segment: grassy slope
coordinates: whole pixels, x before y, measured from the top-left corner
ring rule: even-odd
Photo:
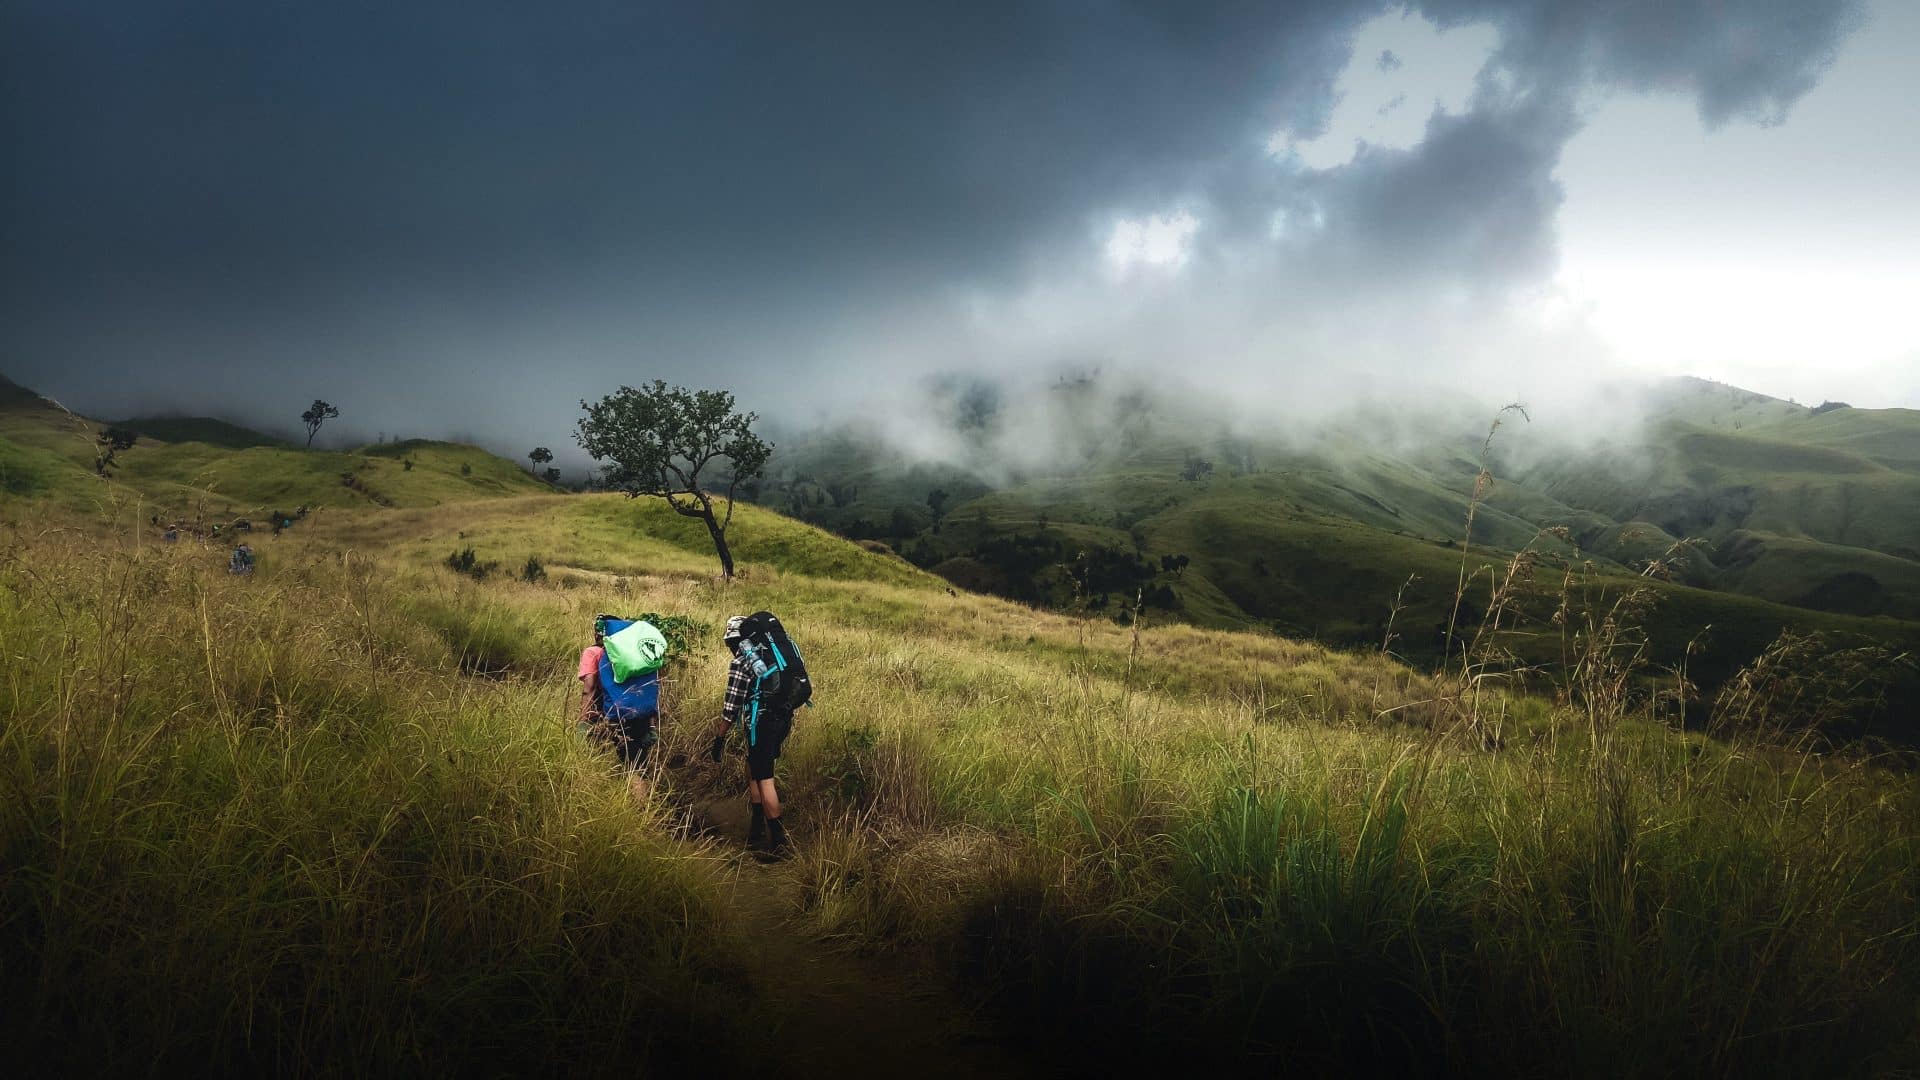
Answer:
[[[1730,534],[1720,546],[1724,568],[1718,578],[1727,588],[1759,598],[1828,611],[1887,616],[1909,622],[1920,622],[1920,563],[1873,550],[1743,529]]]
[[[354,452],[308,451],[289,448],[213,421],[166,421],[140,424],[143,434],[132,449],[120,452],[112,488],[93,476],[93,435],[105,425],[74,416],[10,383],[0,402],[0,488],[15,494],[44,494],[76,509],[139,499],[143,512],[181,520],[211,522],[264,515],[296,507],[421,506],[550,490],[517,466],[475,447],[419,440],[363,448]],[[155,436],[191,436],[182,442]]]
[[[1671,732],[1641,713],[1586,715],[1539,698],[1492,693],[1482,719],[1498,726],[1498,752],[1448,704],[1458,690],[1385,660],[1259,634],[1167,624],[1131,631],[947,590],[926,573],[748,506],[736,524],[742,578],[717,584],[701,529],[649,501],[543,495],[407,508],[344,505],[260,543],[256,578],[227,579],[219,549],[77,515],[54,493],[0,502],[9,568],[0,616],[9,665],[0,776],[6,787],[4,917],[11,1039],[31,1057],[56,1043],[76,1066],[148,1061],[162,1038],[197,1060],[297,1068],[335,1059],[374,1069],[463,1045],[489,1069],[562,1051],[597,1072],[681,1056],[688,1044],[631,1045],[631,1032],[687,1033],[690,1044],[752,1051],[732,1017],[744,943],[730,936],[710,849],[666,839],[565,723],[572,659],[594,611],[666,611],[708,624],[759,606],[779,610],[807,651],[821,700],[799,723],[781,773],[804,856],[789,870],[803,904],[789,930],[908,956],[961,984],[1005,1024],[1082,1063],[1191,1064],[1258,1051],[1307,1067],[1642,1073],[1902,1069],[1920,1064],[1911,1019],[1920,967],[1920,789],[1910,774]],[[719,702],[724,658],[710,644],[674,671],[662,758],[696,753]],[[440,563],[458,545],[513,570],[530,554],[550,567],[544,583],[458,577]],[[729,795],[736,774],[694,761],[665,777],[674,801]],[[1348,550],[1380,531],[1318,521],[1309,552]],[[1401,536],[1444,577],[1457,553]],[[1146,526],[1187,525],[1215,535],[1199,513]],[[253,1010],[252,1044],[232,1018]]]
[[[666,839],[659,815],[631,802],[622,783],[559,722],[564,689],[554,679],[483,683],[460,677],[454,624],[435,625],[431,595],[417,595],[374,559],[338,559],[328,548],[283,546],[253,579],[228,578],[220,551],[191,541],[161,546],[135,529],[115,534],[42,505],[5,507],[6,588],[0,591],[0,648],[7,650],[0,755],[0,976],[9,1005],[0,1028],[15,1060],[65,1075],[119,1070],[378,1074],[548,1071],[556,1057],[595,1074],[745,1061],[760,1007],[740,983],[746,954],[716,902],[720,883],[707,859]],[[445,617],[485,621],[484,613],[454,605]]]
[[[602,1063],[634,1051],[612,1035],[663,1017],[696,1040],[742,1045],[710,1007],[735,1003],[733,948],[704,849],[667,842],[568,734],[571,657],[596,610],[680,612],[715,628],[731,611],[779,610],[806,649],[821,699],[802,719],[781,768],[804,858],[790,869],[803,906],[789,930],[908,955],[967,986],[996,1017],[1078,1060],[1147,1062],[1278,1051],[1297,1063],[1527,1071],[1589,1060],[1629,1072],[1909,1063],[1920,799],[1911,777],[1708,744],[1627,718],[1596,758],[1583,722],[1537,698],[1506,698],[1504,752],[1487,754],[1449,725],[1442,686],[1393,663],[1274,637],[1173,625],[1130,631],[946,590],[925,574],[771,514],[742,509],[740,580],[719,586],[696,534],[649,502],[546,496],[417,509],[344,508],[264,543],[255,580],[226,580],[217,549],[123,532],[103,542],[46,530],[50,502],[10,503],[12,558],[34,570],[0,608],[7,647],[47,661],[9,668],[7,785],[31,794],[6,821],[8,864],[35,868],[6,893],[10,924],[31,913],[61,959],[27,946],[4,969],[43,981],[9,995],[87,1030],[120,1030],[100,1056],[137,1059],[165,1029],[183,1046],[212,1039],[218,1060],[258,1062],[221,1015],[236,1000],[258,1010],[256,1046],[339,1054],[349,1030],[363,1066],[452,1041],[506,1061],[558,1040]],[[696,760],[666,778],[680,800],[731,792],[734,773],[697,763],[725,663],[710,643],[675,672],[663,753]],[[532,553],[554,568],[547,582],[471,581],[438,564],[455,541],[511,564]],[[1598,769],[1626,786],[1632,812],[1612,819],[1592,796]],[[59,690],[57,655],[85,657],[84,703]],[[164,997],[135,976],[155,969],[195,993]],[[611,995],[604,980],[638,971],[648,996]],[[379,965],[355,946],[370,933],[399,943]],[[1781,873],[1814,853],[1833,873]],[[88,900],[49,907],[55,885]]]
[[[1078,1049],[1147,1053],[1139,1033],[1189,1062],[1245,1037],[1324,1064],[1370,1058],[1529,1068],[1578,1046],[1614,1067],[1662,1069],[1913,1053],[1872,1033],[1910,1003],[1911,986],[1865,992],[1790,933],[1770,938],[1790,961],[1759,959],[1745,925],[1820,910],[1820,924],[1843,939],[1910,922],[1916,791],[1896,777],[1796,779],[1764,761],[1630,726],[1615,763],[1635,793],[1633,906],[1671,914],[1634,930],[1611,924],[1589,844],[1606,828],[1589,795],[1591,761],[1544,702],[1512,700],[1510,754],[1492,757],[1422,740],[1440,687],[1395,665],[1258,635],[1164,625],[1139,635],[974,596],[948,597],[925,576],[764,514],[741,519],[744,578],[722,594],[700,573],[707,556],[673,518],[610,500],[540,517],[499,504],[467,523],[468,540],[622,574],[615,600],[592,578],[552,593],[522,586],[457,586],[526,624],[514,639],[536,641],[604,606],[687,611],[715,625],[730,611],[774,607],[801,633],[823,694],[794,739],[783,776],[812,849],[800,867],[811,922],[822,932],[879,949],[911,944],[971,983],[1021,1028]],[[1777,891],[1762,868],[1803,845],[1836,845],[1862,891],[1827,877],[1816,892]],[[677,704],[681,717],[705,717],[718,705],[720,658],[707,655]],[[702,729],[682,721],[668,744],[693,753]],[[423,567],[438,553],[436,533],[408,558]],[[530,673],[550,662],[545,643],[520,659]],[[1394,825],[1384,834],[1367,822],[1383,801]],[[1397,705],[1407,726],[1382,726],[1376,715]],[[1478,942],[1473,955],[1447,953],[1449,940]],[[1727,870],[1701,874],[1701,851]]]
[[[163,417],[139,417],[120,421],[113,425],[162,442],[171,443],[194,442],[229,449],[242,449],[255,446],[286,446],[285,441],[230,422],[208,417]]]
[[[423,565],[437,564],[453,551],[471,546],[480,560],[495,562],[510,573],[519,572],[531,555],[556,572],[584,571],[586,579],[662,573],[694,578],[713,573],[717,564],[703,523],[676,514],[658,499],[631,500],[619,495],[564,496],[548,494],[343,517],[325,531],[339,542]],[[746,577],[778,573],[781,566],[813,577],[881,582],[927,591],[940,588],[940,581],[898,558],[868,551],[817,528],[744,504],[737,510],[733,545]]]
[[[1322,509],[1327,501],[1303,493],[1301,480],[1255,475],[1186,483],[1160,473],[1106,475],[1086,482],[1044,481],[983,497],[955,512],[942,535],[958,547],[995,534],[1034,533],[1042,519],[1068,549],[1088,543],[1188,554],[1194,561],[1182,575],[1164,577],[1181,596],[1181,616],[1210,626],[1261,626],[1346,647],[1378,646],[1398,596],[1404,607],[1394,618],[1395,650],[1421,658],[1439,655],[1463,562],[1457,541],[1397,531]],[[1797,552],[1784,541],[1754,538],[1744,551],[1754,561],[1724,578],[1749,594],[1644,580],[1603,559],[1584,578],[1616,592],[1645,583],[1660,595],[1649,628],[1659,658],[1676,663],[1693,645],[1689,671],[1709,690],[1764,649],[1783,628],[1822,632],[1920,650],[1920,631],[1907,607],[1887,604],[1877,586],[1866,597],[1817,597],[1835,613],[1792,606],[1849,572],[1881,566],[1880,580],[1897,584],[1912,581],[1902,560],[1819,545]],[[1470,585],[1462,616],[1468,626],[1483,608],[1495,573],[1503,573],[1511,550],[1532,540],[1539,526],[1502,512],[1500,488],[1476,521],[1476,550],[1467,561]],[[1531,662],[1557,661],[1562,638],[1547,621],[1558,601],[1562,573],[1550,564],[1539,569],[1522,608],[1533,620],[1509,644]],[[1656,528],[1634,525],[1594,533],[1594,542],[1649,559],[1663,553],[1670,542]],[[1342,486],[1390,505],[1406,505],[1390,489],[1346,477]],[[1126,529],[1097,525],[1105,506],[1139,517]],[[1564,545],[1547,539],[1534,547],[1559,558],[1580,557]],[[1437,531],[1442,510],[1435,508],[1418,528]]]
[[[1503,465],[1500,439],[1495,440],[1495,485],[1475,517],[1473,571],[1484,596],[1489,571],[1523,546],[1583,562],[1624,587],[1632,570],[1667,554],[1682,535],[1707,541],[1678,559],[1674,586],[1663,585],[1658,643],[1664,658],[1676,662],[1702,627],[1715,628],[1693,670],[1711,681],[1753,656],[1784,626],[1852,635],[1903,647],[1920,646],[1920,540],[1920,413],[1840,409],[1822,413],[1732,388],[1682,380],[1650,405],[1650,438],[1572,458],[1536,453],[1527,467]],[[1460,568],[1458,542],[1475,461],[1468,455],[1392,449],[1365,434],[1332,435],[1310,449],[1277,442],[1242,441],[1244,459],[1215,454],[1201,427],[1164,424],[1126,450],[1054,476],[1010,477],[995,490],[955,504],[940,534],[893,542],[929,564],[997,537],[1046,535],[1062,547],[1061,563],[1089,544],[1193,559],[1185,573],[1159,577],[1180,596],[1180,616],[1211,626],[1265,626],[1346,646],[1379,642],[1396,594],[1412,576],[1395,629],[1405,652],[1438,656]],[[797,450],[810,476],[858,475],[861,511],[869,521],[885,520],[884,497],[920,502],[919,478],[892,471],[880,450],[844,439]],[[971,559],[954,559],[938,569],[971,587],[994,587],[1000,576]],[[1183,464],[1195,454],[1214,458],[1216,471],[1196,482],[1178,479]],[[1533,614],[1550,614],[1560,577],[1544,574]],[[845,527],[850,511],[820,504],[804,508],[808,516]],[[1557,639],[1519,647],[1534,660],[1557,653]],[[1538,535],[1544,527],[1565,527],[1574,546]]]
[[[1744,558],[1710,557],[1738,572],[1709,575],[1705,583],[1771,599],[1842,611],[1859,610],[1858,596],[1868,591],[1881,594],[1868,607],[1905,613],[1920,605],[1913,567],[1920,564],[1920,411],[1837,409],[1817,414],[1804,407],[1718,385],[1684,381],[1672,389],[1653,416],[1646,450],[1627,450],[1582,461],[1560,460],[1523,472],[1521,480],[1567,502],[1616,519],[1651,521],[1673,535],[1699,536],[1716,545],[1739,544],[1745,533],[1781,541],[1757,570]],[[1909,565],[1859,555],[1865,550]],[[1840,597],[1840,607],[1830,607],[1827,597]]]

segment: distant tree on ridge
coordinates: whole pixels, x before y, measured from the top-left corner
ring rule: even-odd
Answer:
[[[309,449],[317,432],[326,420],[339,417],[340,413],[338,408],[321,399],[315,399],[310,408],[301,414],[301,419],[307,431],[307,440],[306,445]]]

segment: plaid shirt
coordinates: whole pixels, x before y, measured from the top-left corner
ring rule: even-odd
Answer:
[[[752,698],[754,686],[754,673],[752,664],[743,648],[741,653],[735,654],[730,663],[728,681],[722,709],[723,719],[730,725],[734,724],[747,708]]]

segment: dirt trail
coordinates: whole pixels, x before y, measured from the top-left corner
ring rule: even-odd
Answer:
[[[702,801],[692,809],[697,827],[736,849],[735,869],[728,902],[751,941],[752,978],[779,1016],[780,1074],[804,1077],[895,1075],[924,1077],[1029,1076],[1042,1072],[975,1027],[967,1010],[947,989],[882,958],[858,956],[815,940],[798,917],[801,884],[789,864],[762,864],[740,847],[748,821],[743,799]]]

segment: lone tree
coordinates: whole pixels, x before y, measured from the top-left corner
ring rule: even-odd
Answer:
[[[647,496],[663,497],[677,513],[704,521],[726,577],[731,578],[735,567],[725,536],[732,519],[736,486],[760,474],[773,448],[750,430],[758,415],[735,412],[732,393],[714,390],[691,391],[656,380],[638,389],[626,386],[594,403],[580,402],[588,415],[577,424],[576,440],[595,461],[604,461],[603,483],[632,497]],[[727,459],[724,497],[703,487],[702,472],[719,457]],[[715,500],[725,497],[725,516],[716,516]]]
[[[534,466],[534,471],[538,472],[538,467],[552,461],[554,456],[547,447],[536,447],[527,455]]]
[[[936,488],[927,493],[926,502],[931,512],[932,528],[933,533],[939,533],[942,520],[944,516],[949,495],[944,489]]]
[[[134,432],[117,426],[111,426],[96,436],[96,457],[95,468],[98,475],[105,477],[110,469],[119,467],[115,457],[118,452],[132,448],[135,444],[137,436]]]
[[[306,446],[310,448],[313,439],[319,429],[326,420],[340,416],[338,408],[323,400],[316,399],[308,410],[301,414],[301,419],[308,432]]]

